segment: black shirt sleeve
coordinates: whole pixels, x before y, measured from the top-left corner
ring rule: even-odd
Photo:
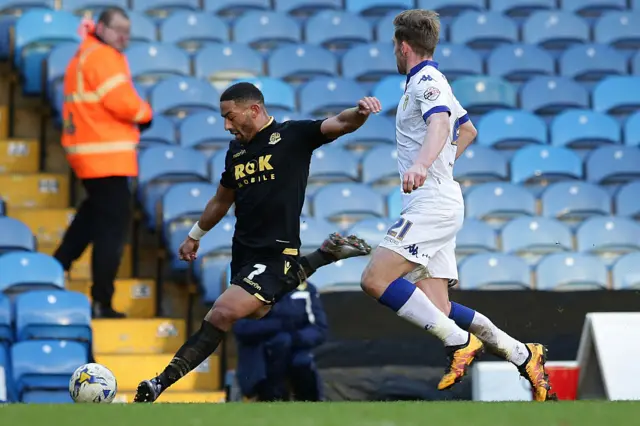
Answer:
[[[236,189],[236,183],[233,174],[233,169],[231,161],[232,157],[231,153],[231,149],[226,151],[225,162],[225,169],[222,174],[221,178],[220,183],[223,187],[230,189]]]
[[[325,144],[332,142],[334,139],[328,137],[321,132],[321,125],[324,119],[319,120],[301,120],[296,122],[297,131],[300,135],[300,142],[304,144],[312,151]]]

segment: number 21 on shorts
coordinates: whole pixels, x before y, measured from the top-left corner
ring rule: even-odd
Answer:
[[[398,240],[398,241],[402,241],[405,237],[413,224],[412,222],[401,217],[396,223],[389,228],[387,235]]]

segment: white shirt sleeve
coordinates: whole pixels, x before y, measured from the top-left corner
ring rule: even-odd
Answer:
[[[454,94],[453,99],[456,105],[457,112],[458,124],[461,125],[468,121],[470,119],[467,112],[461,105],[457,99]]]
[[[435,113],[446,112],[450,115],[451,113],[451,103],[448,92],[440,83],[432,80],[422,87],[414,89],[416,100],[420,106],[423,118],[425,123],[429,116]]]

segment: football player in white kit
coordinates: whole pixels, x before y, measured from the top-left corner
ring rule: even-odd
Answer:
[[[440,25],[437,13],[426,10],[407,10],[395,17],[394,48],[399,72],[407,76],[405,92],[398,105],[396,116],[396,134],[399,172],[402,178],[403,208],[399,220],[392,226],[374,254],[362,277],[362,287],[365,292],[409,321],[416,324],[442,340],[449,355],[449,366],[438,386],[440,390],[448,389],[463,378],[468,367],[484,349],[484,343],[495,352],[516,365],[523,376],[531,383],[535,400],[543,401],[553,398],[545,369],[546,349],[540,344],[523,344],[496,327],[487,317],[464,306],[448,300],[448,287],[457,283],[458,274],[455,253],[455,238],[464,220],[464,204],[460,186],[453,178],[454,162],[475,137],[476,132],[465,111],[454,96],[449,83],[432,58],[438,41]]]

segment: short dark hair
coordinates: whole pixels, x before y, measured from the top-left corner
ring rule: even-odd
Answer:
[[[254,84],[247,82],[239,82],[228,87],[222,94],[220,98],[220,102],[229,101],[241,102],[252,101],[264,104],[264,97],[262,93]]]
[[[119,15],[123,16],[124,18],[129,19],[127,12],[123,8],[115,6],[110,7],[106,8],[99,14],[98,22],[106,25],[110,24],[114,16]]]
[[[398,42],[407,42],[416,54],[424,56],[433,56],[439,40],[440,24],[438,13],[434,11],[421,9],[415,9],[411,10],[406,10],[397,15],[394,19],[395,32],[394,36]]]

